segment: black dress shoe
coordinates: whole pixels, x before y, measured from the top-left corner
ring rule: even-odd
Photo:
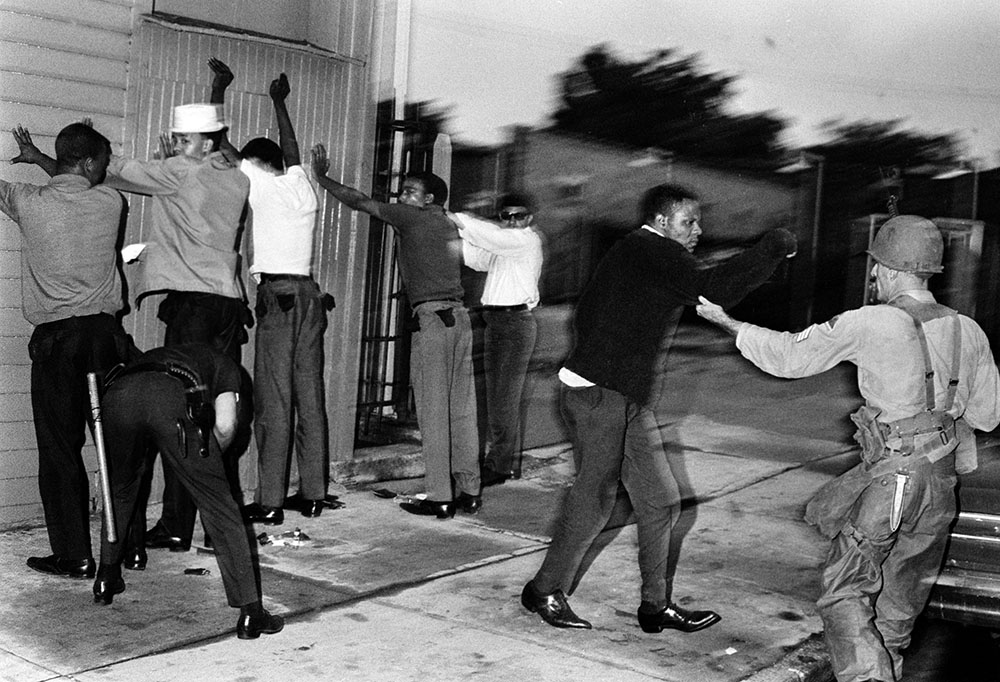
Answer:
[[[102,565],[98,571],[93,588],[94,602],[109,605],[113,602],[113,596],[122,593],[126,590],[126,585],[121,575],[121,568],[117,566]]]
[[[260,523],[266,525],[281,525],[284,520],[284,514],[282,508],[272,508],[255,502],[243,507],[243,511],[244,519],[250,523]]]
[[[721,616],[715,612],[706,610],[696,611],[690,611],[672,603],[655,613],[644,613],[641,606],[637,614],[640,626],[645,633],[657,633],[665,629],[676,629],[685,632],[693,632],[707,628],[721,620]]]
[[[454,516],[455,512],[455,503],[448,501],[418,500],[400,503],[400,507],[404,510],[412,514],[427,516],[435,516],[440,519],[446,519]]]
[[[301,514],[306,517],[316,517],[320,516],[325,505],[325,500],[303,500],[300,505]]]
[[[93,558],[83,559],[68,559],[55,555],[45,557],[29,557],[26,563],[28,567],[40,572],[48,574],[80,579],[94,578],[96,566]]]
[[[285,622],[281,616],[273,615],[262,609],[262,614],[256,617],[250,615],[245,613],[241,613],[237,625],[237,637],[240,639],[256,639],[262,634],[272,634],[282,631]]]
[[[152,529],[147,530],[145,537],[145,544],[146,548],[155,549],[168,549],[173,552],[187,552],[190,548],[190,539],[186,542],[177,536],[172,536],[163,525],[158,522]]]
[[[463,492],[455,498],[454,503],[456,508],[461,511],[468,514],[475,514],[482,508],[483,504],[481,495],[473,495]]]
[[[145,547],[133,547],[128,549],[122,562],[122,566],[129,570],[145,570],[148,558]]]
[[[521,602],[524,607],[531,612],[537,613],[547,623],[555,627],[568,628],[592,629],[591,623],[579,617],[573,612],[561,590],[557,590],[549,594],[541,594],[536,591],[533,582],[528,582],[523,589],[521,596]]]
[[[517,472],[509,471],[500,472],[488,467],[484,467],[481,474],[481,487],[488,487],[502,484],[510,479],[521,478]]]

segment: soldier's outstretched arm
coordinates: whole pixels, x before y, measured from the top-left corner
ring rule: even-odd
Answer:
[[[700,303],[695,307],[697,314],[701,317],[715,324],[735,337],[739,332],[740,327],[743,323],[733,318],[726,313],[721,306],[711,302],[703,296],[699,296]]]

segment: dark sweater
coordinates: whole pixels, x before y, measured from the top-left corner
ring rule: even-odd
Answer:
[[[579,301],[575,316],[576,344],[564,366],[597,385],[617,391],[636,402],[646,405],[650,400],[653,386],[657,379],[657,357],[668,350],[684,305],[697,305],[699,295],[726,308],[732,307],[767,280],[783,259],[795,250],[795,239],[786,229],[771,230],[753,247],[716,267],[706,268],[679,243],[638,228],[616,244],[602,260]]]

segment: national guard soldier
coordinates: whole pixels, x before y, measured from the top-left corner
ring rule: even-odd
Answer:
[[[806,519],[833,541],[823,568],[818,605],[837,682],[889,682],[901,679],[902,651],[908,644],[915,619],[923,609],[941,565],[949,527],[956,513],[955,476],[977,468],[974,429],[993,430],[1000,421],[1000,382],[987,338],[975,321],[935,301],[927,286],[931,275],[942,271],[943,239],[932,221],[906,214],[892,218],[883,225],[868,252],[875,261],[871,274],[879,304],[852,310],[796,334],[778,332],[733,320],[717,305],[703,299],[697,313],[734,334],[741,354],[763,370],[778,377],[797,378],[818,374],[845,360],[858,366],[858,385],[866,404],[853,414],[862,463],[823,487],[807,506]]]

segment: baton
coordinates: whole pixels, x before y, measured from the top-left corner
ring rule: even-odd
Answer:
[[[90,371],[87,375],[90,403],[93,421],[93,430],[99,468],[103,500],[106,535],[108,543],[115,543],[117,539],[107,464],[100,405],[96,374]]]

